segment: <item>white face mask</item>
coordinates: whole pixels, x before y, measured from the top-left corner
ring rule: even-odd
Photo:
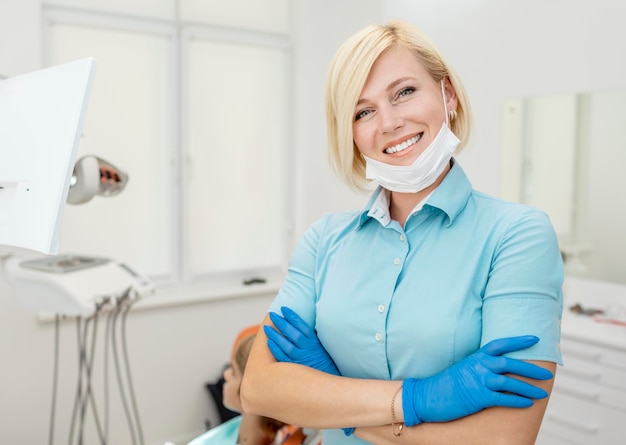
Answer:
[[[364,156],[366,163],[366,178],[374,180],[387,190],[405,193],[415,193],[426,188],[434,183],[448,164],[460,141],[447,125],[448,115],[442,81],[442,92],[444,100],[444,108],[446,119],[437,135],[430,144],[411,165],[407,166],[390,165]]]

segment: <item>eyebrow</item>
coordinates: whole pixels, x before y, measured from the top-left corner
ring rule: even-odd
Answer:
[[[410,80],[414,80],[414,78],[409,76],[407,76],[395,80],[387,86],[386,91],[388,92],[393,89],[399,84],[405,81]],[[366,97],[358,100],[357,105],[359,105],[367,101]]]

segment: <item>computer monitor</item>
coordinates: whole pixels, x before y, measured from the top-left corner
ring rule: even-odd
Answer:
[[[22,75],[0,80],[0,254],[31,251],[49,254],[57,254],[59,230],[66,201],[95,68],[95,59],[86,58]]]

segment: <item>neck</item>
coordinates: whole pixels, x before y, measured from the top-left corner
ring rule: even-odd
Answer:
[[[269,429],[264,417],[255,415],[243,413],[239,429],[239,433],[238,444],[243,445],[269,445],[273,442],[276,435],[276,431]]]
[[[450,162],[441,174],[433,184],[426,188],[415,193],[411,193],[391,192],[390,203],[390,212],[391,218],[399,222],[403,228],[413,209],[434,190],[439,186],[451,168]]]

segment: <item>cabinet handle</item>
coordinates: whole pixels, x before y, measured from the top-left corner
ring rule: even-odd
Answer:
[[[598,424],[588,424],[590,425],[581,424],[575,421],[560,415],[552,413],[547,413],[546,415],[549,419],[554,421],[558,423],[561,423],[569,427],[575,428],[590,434],[594,434],[598,432],[599,428]]]
[[[555,389],[562,391],[568,392],[578,397],[593,401],[597,400],[599,397],[599,392],[591,390],[587,391],[581,389],[565,383],[560,384],[555,385]]]

